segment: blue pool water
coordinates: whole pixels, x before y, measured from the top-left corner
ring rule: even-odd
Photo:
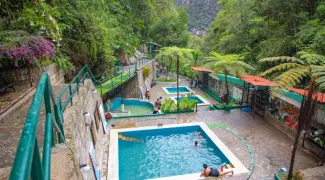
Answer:
[[[168,87],[166,88],[169,93],[177,93],[177,87]],[[190,92],[189,89],[188,89],[185,87],[179,87],[179,93],[189,93]]]
[[[194,173],[200,173],[203,169],[202,164],[205,163],[214,168],[219,168],[223,162],[229,164],[229,160],[224,155],[204,132],[199,126],[188,126],[186,127],[169,128],[150,130],[146,130],[118,133],[124,136],[135,138],[142,141],[140,142],[131,142],[120,139],[118,140],[119,166],[119,179],[124,180],[135,180],[173,176]],[[194,144],[195,140],[199,141],[199,146],[195,148]]]
[[[195,96],[188,97],[189,100],[196,100],[197,102],[197,104],[204,104],[204,103],[199,97]],[[183,97],[178,97],[180,98],[174,98],[178,101],[179,101],[183,99]]]

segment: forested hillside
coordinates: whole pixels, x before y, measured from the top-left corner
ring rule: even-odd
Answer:
[[[323,76],[325,60],[325,0],[316,1],[312,0],[271,0],[267,1],[253,0],[240,1],[232,0],[218,0],[222,8],[217,15],[215,21],[210,25],[209,33],[205,36],[203,44],[201,48],[204,54],[208,55],[213,51],[218,54],[212,55],[217,59],[221,57],[225,58],[229,55],[239,55],[241,60],[254,66],[257,69],[253,73],[264,76],[277,82],[280,87],[288,88],[297,86],[302,88],[306,87],[311,77],[311,72],[318,72],[316,77]],[[324,82],[324,77],[318,79],[319,84]],[[324,83],[321,87],[325,87]]]
[[[55,62],[62,68],[67,69],[72,69],[73,65],[80,67],[85,64],[90,64],[92,69],[96,72],[102,72],[113,67],[116,60],[116,52],[117,47],[128,55],[133,55],[135,48],[140,49],[142,43],[152,40],[164,46],[178,46],[182,47],[186,46],[189,38],[189,33],[187,29],[187,13],[183,10],[176,10],[175,6],[172,0],[109,0],[105,1],[97,0],[42,1],[34,0],[27,0],[23,1],[15,0],[7,0],[0,3],[0,64],[9,67],[14,66],[18,68],[25,66],[29,64],[35,65],[44,64]],[[36,42],[45,42],[47,48],[41,56],[34,53],[39,51],[42,46],[33,46]],[[28,51],[20,52],[24,48],[30,49],[31,47],[35,48],[33,52]],[[46,52],[51,52],[51,56],[46,55]]]
[[[217,3],[217,0],[174,0],[176,6],[185,6],[189,15],[189,20],[188,24],[189,30],[193,33],[191,34],[199,35],[203,35],[208,29],[210,24],[214,21],[216,14],[220,9],[220,7]]]

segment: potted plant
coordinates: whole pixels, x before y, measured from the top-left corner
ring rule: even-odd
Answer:
[[[109,119],[108,120],[112,119],[113,116],[112,115],[110,112],[106,112],[105,115],[105,119]]]
[[[113,116],[112,115],[109,111],[110,111],[111,105],[111,100],[109,100],[105,103],[104,108],[105,112],[106,110],[105,115],[105,119],[109,119],[108,120],[112,119]]]

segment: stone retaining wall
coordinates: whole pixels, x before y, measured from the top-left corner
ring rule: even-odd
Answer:
[[[84,179],[95,179],[95,176],[93,168],[90,162],[95,162],[94,159],[91,160],[89,152],[92,143],[94,146],[97,164],[100,171],[108,167],[102,167],[102,160],[107,158],[103,157],[103,147],[108,146],[108,145],[104,138],[108,138],[108,134],[105,134],[102,120],[100,114],[97,122],[96,119],[96,115],[98,107],[103,104],[101,97],[97,91],[92,91],[96,89],[93,84],[90,80],[86,80],[84,87],[80,87],[79,95],[76,94],[73,99],[73,106],[68,106],[64,113],[64,129],[66,136],[75,156],[76,160],[79,165],[84,164],[89,164],[91,167],[91,171],[87,172],[83,172],[78,168]],[[84,115],[85,113],[89,113],[89,115]]]
[[[52,84],[60,84],[64,83],[64,72],[63,70],[58,68],[55,64],[50,64],[50,65],[42,67],[35,67],[31,68],[31,77],[33,84],[39,83],[38,82],[43,72],[48,72]],[[17,69],[1,72],[0,71],[1,75],[4,79],[13,80],[13,84],[16,85],[21,85],[30,84],[30,77],[28,72],[28,68],[19,68],[21,69]]]
[[[152,79],[156,77],[156,73],[155,60],[152,60],[144,66],[140,67],[137,72],[137,76],[128,82],[123,85],[123,97],[128,98],[137,98],[142,99],[141,90],[142,90],[144,96],[148,86],[149,90],[151,89],[151,85]],[[142,73],[143,70],[145,66],[148,66],[150,70],[149,76],[145,78]]]

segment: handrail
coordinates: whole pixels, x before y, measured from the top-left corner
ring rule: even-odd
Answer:
[[[79,93],[79,88],[80,84],[84,84],[85,78],[90,78],[96,87],[102,89],[102,81],[96,80],[87,65],[85,65],[74,78],[63,90],[56,99],[50,82],[48,73],[44,72],[41,77],[28,113],[23,131],[19,143],[9,179],[14,180],[43,179],[50,180],[51,176],[51,148],[57,143],[61,143],[65,142],[65,138],[63,126],[63,112],[69,103],[73,104],[73,97],[75,93]],[[39,122],[39,118],[43,97],[44,99],[46,114],[43,150],[43,154],[41,157],[39,150],[37,136],[37,127]],[[148,63],[146,59],[136,63],[135,67],[130,67],[129,70],[117,76],[111,78],[111,82],[112,88],[123,83],[135,75],[137,68]],[[65,101],[63,102],[63,97],[69,89],[69,95]],[[114,80],[117,80],[116,83],[114,87]],[[53,106],[54,112],[51,111]],[[100,82],[100,86],[96,84]]]
[[[25,124],[19,143],[17,150],[15,159],[12,168],[10,176],[10,180],[26,180],[30,178],[35,179],[50,179],[50,175],[51,147],[53,147],[56,142],[54,133],[53,128],[55,129],[58,137],[57,141],[61,143],[65,141],[65,139],[61,121],[60,119],[58,107],[53,96],[53,90],[49,78],[48,73],[44,72],[41,77],[28,113]],[[39,121],[39,117],[43,98],[44,96],[44,100],[46,113],[45,129],[44,138],[43,151],[42,160],[39,150],[37,136],[37,128]],[[51,101],[54,108],[54,112],[52,112]]]
[[[86,77],[90,78],[93,82],[95,85],[97,82],[97,81],[94,77],[87,64],[78,72],[78,73],[74,78],[62,91],[58,96],[57,99],[58,105],[61,112],[61,117],[63,116],[63,112],[67,106],[70,101],[71,105],[73,104],[72,98],[76,92],[79,94],[79,85],[82,83],[84,86],[84,80]],[[65,101],[62,106],[62,98],[64,95],[69,89],[69,96],[66,101]],[[72,87],[75,83],[75,86],[72,90]],[[81,75],[81,79],[80,77]]]

